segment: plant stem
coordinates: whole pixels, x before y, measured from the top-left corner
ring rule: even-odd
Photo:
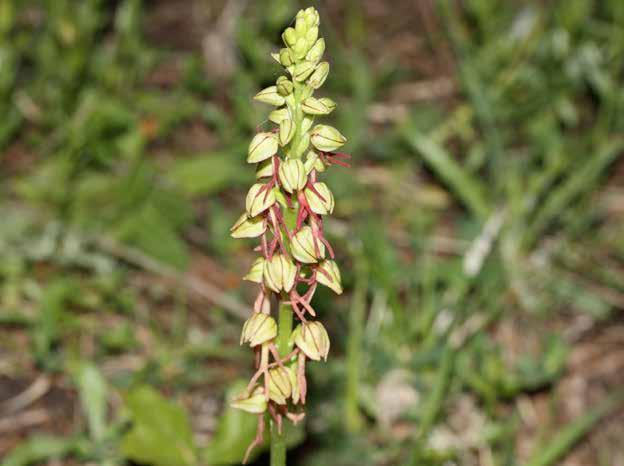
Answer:
[[[292,332],[293,322],[293,312],[290,305],[280,303],[279,307],[278,326],[278,335],[276,341],[276,346],[281,357],[286,356],[291,351],[290,336]]]
[[[270,466],[286,466],[286,445],[285,436],[278,431],[277,424],[273,421],[271,421],[271,431],[270,460]]]
[[[278,327],[278,335],[276,341],[276,346],[281,357],[285,356],[291,351],[290,336],[292,332],[293,322],[293,312],[290,306],[281,302],[279,306]],[[271,421],[271,425],[270,460],[270,466],[286,466],[286,442],[284,432],[279,432],[277,425],[274,421]]]

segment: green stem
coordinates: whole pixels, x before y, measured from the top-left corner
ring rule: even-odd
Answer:
[[[276,341],[277,348],[280,356],[284,357],[291,351],[290,336],[292,332],[293,322],[293,312],[290,305],[280,303],[278,321],[278,335]]]
[[[279,306],[278,327],[278,335],[276,341],[276,346],[281,357],[285,356],[291,351],[290,338],[292,332],[293,322],[293,312],[290,306],[281,302]],[[286,439],[283,431],[280,433],[275,422],[271,421],[271,425],[270,460],[270,466],[286,466]]]
[[[270,466],[286,466],[286,443],[284,435],[279,433],[277,425],[274,421],[271,421],[271,434],[270,457]]]

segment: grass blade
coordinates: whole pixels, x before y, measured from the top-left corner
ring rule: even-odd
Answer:
[[[460,199],[474,214],[482,220],[486,219],[490,210],[488,203],[484,195],[484,190],[482,185],[456,162],[445,150],[430,138],[419,132],[415,131],[411,131],[406,136],[408,142],[410,146],[420,153],[426,162],[436,173],[447,184],[453,189]]]
[[[567,426],[546,445],[539,445],[532,457],[524,466],[549,466],[554,464],[560,459],[580,440],[606,415],[612,411],[620,404],[624,401],[624,391],[618,391],[592,410],[576,419]]]

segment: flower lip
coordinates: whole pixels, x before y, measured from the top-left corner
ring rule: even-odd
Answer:
[[[260,414],[265,412],[267,408],[267,403],[263,387],[257,386],[248,394],[244,394],[244,396],[236,398],[230,402],[230,406],[253,414]]]
[[[234,238],[254,238],[262,235],[266,230],[266,224],[263,218],[256,217],[250,218],[244,212],[230,229],[231,235]]]

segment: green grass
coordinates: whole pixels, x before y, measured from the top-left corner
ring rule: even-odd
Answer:
[[[304,427],[286,433],[290,462],[302,465],[479,464],[475,451],[487,452],[495,465],[552,465],[574,451],[588,433],[622,405],[613,375],[596,380],[568,363],[569,355],[589,344],[605,353],[599,336],[615,325],[624,302],[624,254],[621,179],[623,133],[624,9],[621,1],[516,2],[469,0],[460,8],[450,1],[437,2],[428,15],[415,7],[409,29],[401,10],[381,6],[389,22],[348,1],[343,9],[319,1],[332,53],[328,93],[343,107],[338,124],[348,137],[354,168],[328,174],[337,202],[336,218],[326,227],[341,256],[345,294],[337,299],[319,290],[318,305],[332,337],[332,356],[327,364],[312,364],[308,418]],[[7,431],[6,465],[19,466],[68,457],[77,463],[178,465],[237,464],[255,431],[255,419],[227,407],[226,401],[250,372],[247,355],[237,344],[241,318],[251,303],[250,289],[238,280],[252,260],[247,244],[239,244],[227,236],[253,176],[244,163],[247,141],[264,116],[250,98],[274,79],[279,68],[264,57],[278,47],[279,33],[299,5],[273,0],[250,2],[227,38],[237,64],[226,77],[210,75],[192,21],[204,21],[202,31],[213,30],[210,20],[191,13],[175,17],[185,25],[174,33],[150,1],[122,0],[114,7],[100,0],[0,0],[0,336],[0,377],[11,400],[41,376],[50,378],[54,393],[74,394],[75,417]],[[606,388],[603,404],[578,416],[567,411],[563,380],[571,374]],[[39,408],[55,416],[52,391],[11,412],[0,399],[0,415],[11,417]],[[543,424],[526,426],[522,405],[544,400],[554,408]],[[450,78],[451,94],[412,98],[406,88]],[[468,406],[470,422],[467,438],[456,425],[458,409]],[[515,446],[529,434],[535,448],[524,457]],[[192,46],[178,47],[175,35],[184,36]],[[383,391],[401,373],[389,397]],[[577,333],[580,322],[592,331]],[[438,58],[447,51],[452,63]],[[622,446],[599,445],[603,451]]]

